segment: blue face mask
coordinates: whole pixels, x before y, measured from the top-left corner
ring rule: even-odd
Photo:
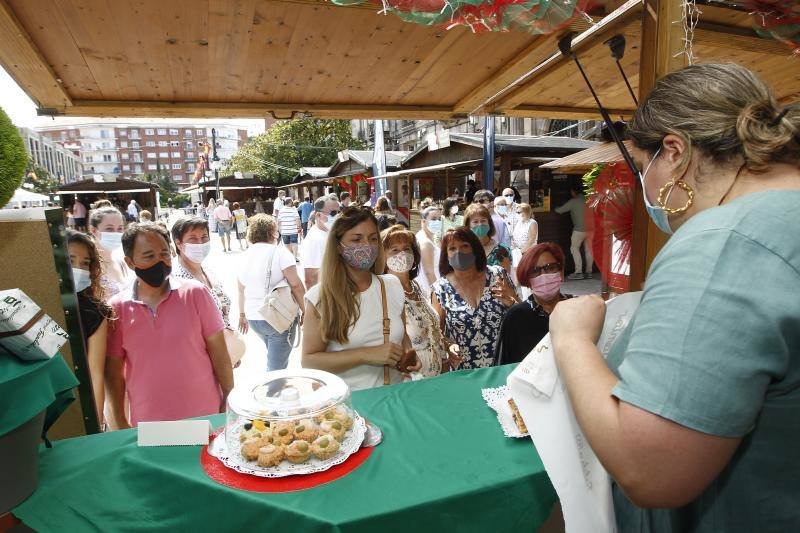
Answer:
[[[431,220],[427,221],[427,228],[430,232],[434,234],[438,234],[441,232],[442,228],[442,224],[441,220]]]
[[[661,149],[660,147],[648,164],[643,173],[639,174],[642,186],[645,205],[648,214],[658,229],[667,234],[672,234],[673,231],[669,224],[668,213],[663,209],[650,203],[645,185],[645,177],[649,169],[660,153]],[[668,193],[665,203],[670,198]]]

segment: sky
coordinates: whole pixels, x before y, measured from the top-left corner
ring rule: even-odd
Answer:
[[[57,125],[61,123],[68,124],[87,120],[74,117],[53,118],[37,116],[35,104],[0,65],[0,105],[16,126],[32,128]],[[264,121],[256,119],[252,120],[231,119],[227,120],[214,119],[207,122],[223,122],[227,124],[235,124],[248,129],[250,135],[258,134],[264,132]],[[184,122],[194,122],[201,123],[206,121],[195,119],[164,119],[164,123]],[[138,120],[133,118],[129,120],[134,122]],[[88,118],[90,120],[104,120]]]

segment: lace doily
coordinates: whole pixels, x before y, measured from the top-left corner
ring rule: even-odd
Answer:
[[[519,429],[514,421],[513,416],[508,400],[511,398],[508,386],[505,385],[500,387],[482,389],[482,396],[487,405],[496,412],[498,421],[506,437],[513,438],[522,438],[529,437],[529,433],[522,433]]]

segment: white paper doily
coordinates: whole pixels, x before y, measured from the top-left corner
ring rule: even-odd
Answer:
[[[512,411],[508,401],[511,398],[508,386],[504,386],[493,388],[485,388],[481,390],[484,401],[496,412],[498,421],[506,437],[515,438],[524,438],[529,436],[529,433],[522,433],[519,429],[514,421]]]
[[[226,466],[236,471],[261,477],[272,478],[286,477],[292,475],[308,474],[327,470],[333,466],[344,462],[349,456],[358,451],[363,441],[366,430],[366,425],[363,418],[357,415],[353,419],[353,427],[348,430],[337,454],[328,460],[320,460],[312,455],[305,463],[295,464],[285,460],[275,467],[261,467],[254,461],[248,461],[243,458],[239,449],[231,451],[227,447],[224,430],[208,446],[209,454],[218,458]]]

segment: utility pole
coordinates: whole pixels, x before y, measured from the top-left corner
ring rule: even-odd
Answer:
[[[216,189],[217,203],[222,202],[222,191],[220,190],[219,175],[218,171],[219,165],[219,157],[217,156],[216,143],[216,132],[215,128],[212,128],[212,164],[215,178],[216,182]]]

